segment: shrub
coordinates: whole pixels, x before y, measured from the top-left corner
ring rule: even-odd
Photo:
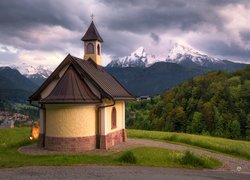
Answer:
[[[129,163],[134,164],[138,161],[137,160],[134,154],[132,153],[134,152],[128,151],[124,153],[119,159],[119,161],[126,163]]]
[[[184,165],[190,165],[194,167],[205,167],[206,165],[206,164],[205,160],[200,157],[189,151],[186,151],[182,157],[180,159],[180,163]]]

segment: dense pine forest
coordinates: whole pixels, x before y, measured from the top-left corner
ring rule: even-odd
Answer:
[[[204,75],[196,77],[189,81],[179,85],[172,89],[158,96],[153,97],[151,100],[146,100],[130,102],[127,104],[126,113],[126,124],[128,128],[134,128],[139,129],[181,132],[210,135],[231,138],[247,139],[250,140],[250,66],[245,67],[247,68],[231,73],[224,71],[211,71]]]

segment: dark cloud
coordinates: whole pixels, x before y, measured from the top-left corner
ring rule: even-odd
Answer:
[[[67,1],[53,0],[55,1],[47,0],[21,0],[23,1],[17,0],[0,0],[0,22],[1,30],[11,28],[10,30],[26,29],[28,26],[28,28],[43,24],[52,26],[57,25],[63,26],[68,29],[75,29],[80,27],[76,20],[77,16],[81,16],[81,14],[75,14],[67,5]],[[84,11],[83,14],[84,16]]]
[[[160,41],[160,37],[156,34],[152,32],[151,31],[150,36],[155,43],[158,43]]]
[[[244,32],[240,32],[241,39],[246,42],[250,44],[250,32],[248,31],[242,31]]]
[[[95,13],[95,20],[98,30],[104,39],[105,43],[103,47],[103,52],[107,54],[119,56],[128,54],[132,50],[138,46],[143,46],[148,43],[146,39],[152,40],[156,43],[160,43],[164,42],[164,38],[159,38],[164,34],[169,34],[174,37],[184,37],[185,34],[192,33],[197,33],[197,35],[206,31],[207,36],[214,36],[214,32],[210,34],[208,29],[214,29],[222,34],[228,34],[225,23],[229,20],[219,14],[219,10],[229,5],[243,4],[245,7],[250,8],[250,1],[242,0],[145,0],[90,0],[86,1],[80,0],[16,0],[0,0],[0,34],[1,44],[9,45],[23,49],[50,51],[57,50],[62,52],[69,47],[81,48],[82,42],[80,41],[81,35],[69,37],[62,33],[62,37],[56,40],[50,41],[42,41],[43,34],[39,34],[35,37],[30,35],[31,31],[37,31],[47,27],[61,27],[66,31],[74,33],[83,34],[86,30],[90,22],[90,14]],[[204,42],[200,43],[203,50],[213,54],[229,55],[234,56],[236,55],[246,59],[249,53],[245,48],[241,48],[236,42],[232,42],[233,45],[222,44],[219,36],[218,39],[213,45],[209,42]],[[249,43],[250,39],[250,33],[248,31],[239,33],[243,42]]]
[[[205,45],[203,45],[205,48],[208,54],[216,56],[224,57],[222,56],[228,57],[232,57],[234,61],[235,60],[249,59],[250,55],[250,50],[248,49],[243,48],[236,43],[237,42],[228,44],[222,41],[218,41],[215,40],[211,41]]]

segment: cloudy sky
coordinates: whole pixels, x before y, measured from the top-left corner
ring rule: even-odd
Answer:
[[[59,64],[68,53],[78,57],[83,57],[83,44],[80,40],[91,22],[90,14],[95,14],[94,20],[99,32],[104,40],[103,49],[104,63],[106,64],[114,57],[128,55],[137,48],[141,46],[145,47],[147,53],[163,56],[167,55],[169,50],[174,42],[179,42],[190,45],[192,47],[215,57],[250,63],[250,0],[0,0],[0,65],[25,63],[36,65],[40,64],[54,66]]]

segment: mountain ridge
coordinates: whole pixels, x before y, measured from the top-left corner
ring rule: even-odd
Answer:
[[[105,67],[149,67],[155,63],[158,62],[167,62],[179,64],[186,66],[193,67],[198,66],[207,67],[211,69],[219,69],[228,70],[230,71],[238,69],[238,65],[241,64],[243,65],[239,67],[243,67],[247,64],[232,62],[234,61],[219,59],[220,58],[215,58],[204,53],[187,46],[182,45],[177,43],[175,43],[173,47],[170,50],[168,54],[165,58],[163,57],[157,57],[153,55],[149,54],[148,55],[143,47],[139,48],[133,52],[128,56],[126,56],[119,58],[114,59]],[[233,67],[235,64],[236,68]]]
[[[3,100],[8,100],[16,102],[20,102],[25,103],[32,92],[34,92],[34,90],[38,88],[38,85],[33,82],[20,73],[18,70],[10,68],[11,67],[0,67],[0,99]]]

